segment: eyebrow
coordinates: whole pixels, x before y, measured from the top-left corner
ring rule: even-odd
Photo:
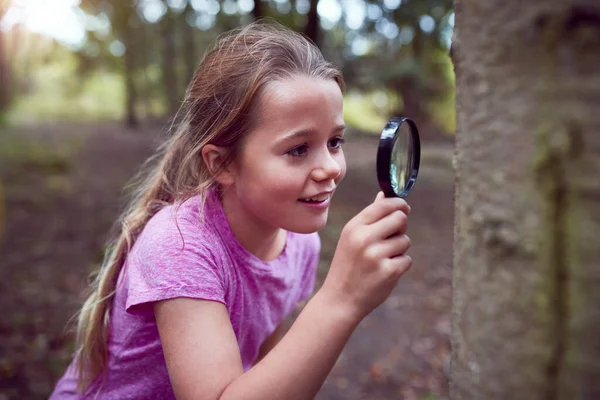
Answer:
[[[302,137],[310,136],[316,132],[314,129],[302,129],[291,133],[286,135],[277,141],[277,143],[281,143],[294,139]],[[335,133],[340,132],[346,129],[346,125],[337,125],[333,130],[332,132]]]

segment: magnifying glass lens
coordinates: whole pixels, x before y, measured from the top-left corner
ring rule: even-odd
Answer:
[[[387,197],[406,197],[413,187],[417,177],[420,160],[420,141],[417,128],[413,121],[407,118],[397,118],[393,117],[388,121],[381,134],[378,147],[377,160],[377,175],[379,183],[381,189]]]
[[[408,181],[412,171],[412,164],[413,166],[412,156],[413,152],[412,137],[408,124],[402,124],[399,129],[395,137],[391,158],[390,173],[390,180],[395,193],[402,193],[407,189]]]

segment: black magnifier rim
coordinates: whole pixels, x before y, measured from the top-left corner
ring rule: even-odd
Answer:
[[[405,118],[393,117],[388,121],[381,134],[378,148],[376,168],[379,185],[386,197],[406,197],[413,187],[417,178],[420,162],[420,142],[418,130],[416,125],[410,118]],[[392,153],[395,141],[400,128],[403,123],[407,123],[410,129],[413,146],[413,163],[411,172],[405,189],[400,193],[396,193],[393,189],[390,172]]]

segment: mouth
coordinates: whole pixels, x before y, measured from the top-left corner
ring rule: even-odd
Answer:
[[[333,191],[329,191],[327,192],[323,192],[310,197],[300,198],[299,201],[304,203],[313,204],[321,204],[327,202],[331,197],[333,193]]]

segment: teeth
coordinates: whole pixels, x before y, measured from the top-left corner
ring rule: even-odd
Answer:
[[[321,202],[326,200],[327,198],[328,200],[329,195],[325,194],[327,195],[323,195],[309,198],[303,200],[308,201]]]

